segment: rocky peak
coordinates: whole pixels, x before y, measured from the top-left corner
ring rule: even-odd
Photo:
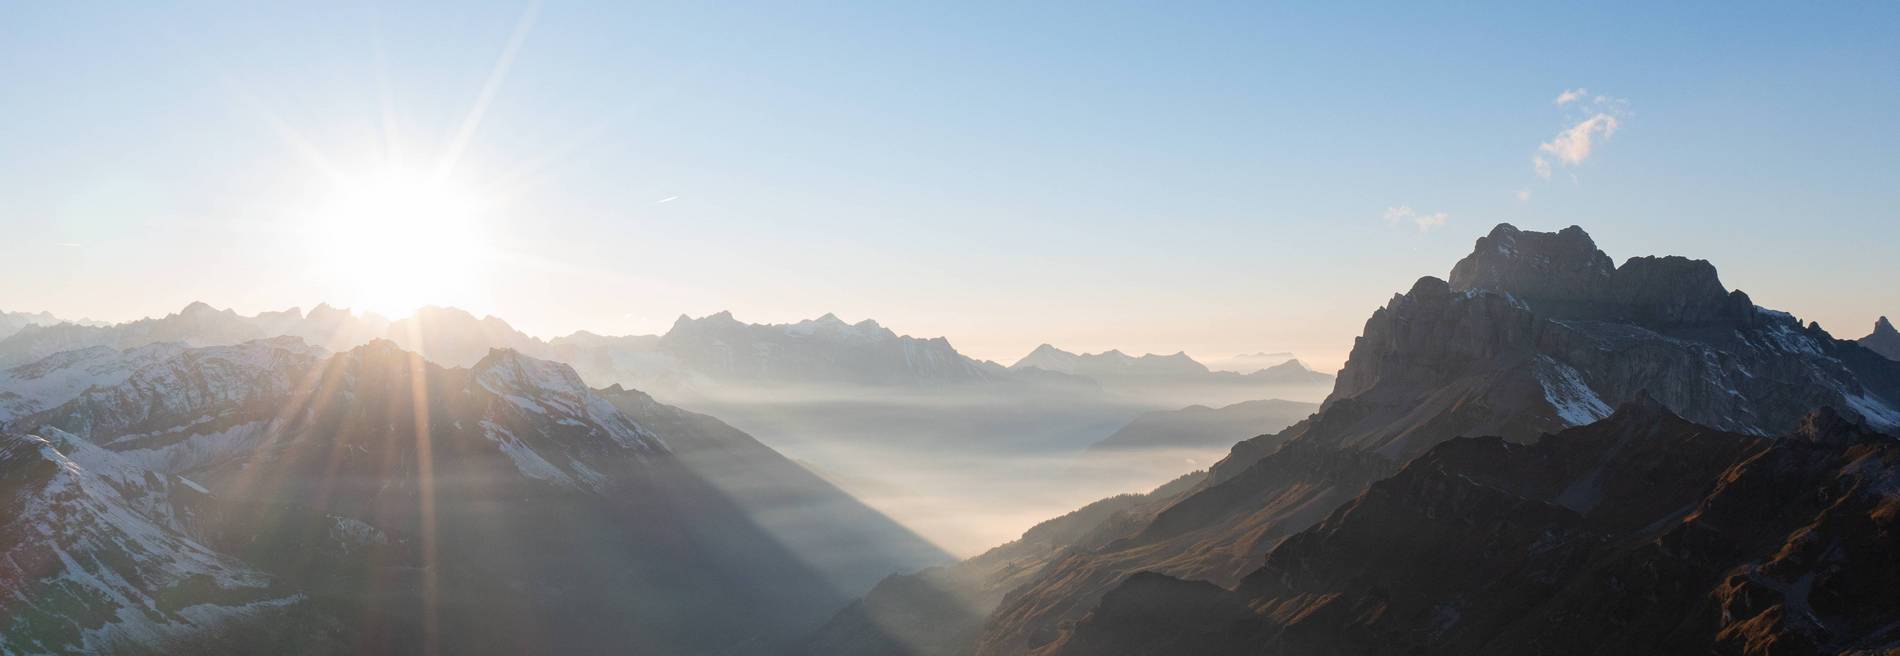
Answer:
[[[527,357],[514,349],[494,348],[472,368],[476,382],[486,389],[497,394],[537,394],[545,391],[576,395],[585,394],[588,389],[574,370],[566,364]]]
[[[1861,345],[1889,359],[1900,360],[1900,334],[1889,321],[1887,317],[1883,316],[1877,320],[1873,332],[1858,341]]]
[[[1497,226],[1488,235],[1477,240],[1473,252],[1454,265],[1449,282],[1452,291],[1484,289],[1511,294],[1532,303],[1572,303],[1592,301],[1608,283],[1615,269],[1609,257],[1598,249],[1588,234],[1579,227],[1572,226],[1556,233],[1524,231],[1506,223]]]

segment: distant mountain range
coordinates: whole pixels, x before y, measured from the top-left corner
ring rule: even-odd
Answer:
[[[1283,384],[1322,384],[1331,382],[1333,376],[1311,370],[1298,360],[1290,356],[1244,374],[1227,371],[1214,371],[1182,352],[1169,355],[1146,354],[1141,356],[1128,356],[1117,349],[1095,354],[1074,354],[1044,343],[1009,367],[1012,371],[1035,369],[1091,378],[1106,384],[1161,380],[1204,382]]]
[[[967,632],[935,639],[929,654],[1413,653],[1877,653],[1894,645],[1900,610],[1885,591],[1900,579],[1888,555],[1900,546],[1891,509],[1899,506],[1900,364],[1722,287],[1710,263],[1677,257],[1637,257],[1617,267],[1579,227],[1548,234],[1506,225],[1481,238],[1446,280],[1426,276],[1371,315],[1331,393],[1315,415],[1281,432],[1242,441],[1186,493],[1133,502],[1096,526],[1117,536],[1005,571],[953,565],[940,590],[1008,589],[974,599]],[[819,634],[826,645],[876,644],[878,636],[911,636],[924,590],[864,599]],[[856,616],[883,618],[881,625],[845,621]]]
[[[0,386],[14,395],[0,445],[0,583],[14,598],[0,609],[0,652],[25,653],[81,651],[518,653],[525,646],[562,652],[775,653],[879,576],[941,561],[945,554],[750,437],[712,418],[683,411],[624,388],[588,389],[569,366],[493,349],[471,368],[443,368],[382,339],[332,356],[294,336],[216,346],[151,345],[119,351],[96,346],[11,369]],[[215,312],[198,318],[224,324],[231,315]]]
[[[247,316],[196,301],[175,314],[119,324],[68,324],[48,315],[7,314],[21,326],[0,340],[0,366],[22,365],[56,353],[98,346],[124,350],[163,342],[194,346],[228,345],[261,338],[293,336],[328,350],[343,350],[384,338],[446,366],[472,366],[494,347],[572,363],[588,380],[666,390],[719,385],[815,385],[928,386],[1014,382],[1090,386],[1077,372],[1044,367],[1044,371],[1021,372],[959,354],[943,337],[925,339],[900,335],[870,319],[850,325],[831,314],[791,324],[750,324],[737,321],[728,311],[697,319],[682,316],[664,336],[602,336],[582,331],[548,341],[529,336],[496,317],[479,317],[455,308],[426,307],[398,321],[321,305],[305,314],[298,308]],[[1311,382],[1327,378],[1289,362],[1257,380]],[[1092,367],[1089,371],[1105,376],[1138,375],[1147,369],[1145,364],[1120,371]],[[1186,374],[1208,375],[1206,368],[1186,359]]]
[[[1076,467],[1086,469],[1098,476],[1115,475],[1128,481],[1139,488],[1174,478],[1185,472],[1205,468],[1226,455],[1236,443],[1257,436],[1276,433],[1306,418],[1319,408],[1319,404],[1280,400],[1254,400],[1213,408],[1198,405],[1180,409],[1144,413],[1105,438],[1087,448],[1077,459]]]
[[[63,319],[44,311],[35,313],[21,312],[0,311],[0,338],[4,338],[12,335],[29,326],[50,326],[65,323],[72,323],[82,325],[105,325],[98,322],[83,319],[75,320]]]

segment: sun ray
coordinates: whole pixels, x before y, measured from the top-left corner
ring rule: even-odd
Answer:
[[[489,106],[505,80],[515,57],[537,19],[540,8],[540,1],[532,3],[525,9],[494,67],[486,79],[479,95],[438,164],[434,179],[441,181],[448,178],[466,149]]]

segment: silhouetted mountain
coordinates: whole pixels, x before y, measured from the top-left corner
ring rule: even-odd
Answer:
[[[1239,354],[1224,358],[1209,360],[1204,362],[1210,369],[1240,373],[1248,373],[1282,364],[1295,358],[1295,354],[1291,352],[1279,351],[1277,352],[1259,352]]]
[[[1051,371],[1094,378],[1099,380],[1146,376],[1187,376],[1209,374],[1208,369],[1182,352],[1169,355],[1145,354],[1139,357],[1129,356],[1116,349],[1097,354],[1076,354],[1067,352],[1048,344],[1042,344],[1010,367],[1016,369],[1033,367]]]
[[[1900,502],[1900,439],[1879,435],[1827,408],[1810,415],[1789,435],[1776,439],[1722,432],[1685,421],[1654,400],[1640,397],[1603,421],[1550,435],[1527,447],[1496,438],[1460,438],[1439,445],[1306,531],[1285,540],[1234,590],[1150,574],[1133,576],[1112,592],[1049,654],[1331,654],[1876,653],[1893,647],[1900,600],[1889,592],[1900,583],[1895,509]]]
[[[1230,605],[1196,603],[1199,593],[1238,586],[1280,541],[1308,529],[1439,443],[1463,435],[1495,435],[1515,444],[1600,419],[1643,393],[1695,424],[1756,437],[1794,432],[1814,408],[1830,406],[1881,431],[1900,427],[1900,365],[1788,315],[1758,308],[1743,293],[1724,290],[1709,263],[1681,258],[1634,258],[1616,268],[1580,228],[1540,234],[1500,224],[1454,267],[1451,282],[1426,277],[1372,315],[1320,412],[1284,431],[1239,443],[1196,489],[1174,500],[1139,509],[1149,519],[1120,540],[1055,561],[1009,592],[985,621],[973,643],[978,654],[1016,654],[1064,646],[1071,622],[1085,617],[1112,589],[1122,605],[1098,623],[1132,626],[1157,613],[1151,643],[1123,635],[1132,654],[1165,642],[1169,653],[1191,653],[1202,643],[1168,642],[1174,636],[1194,636],[1207,624],[1173,625],[1190,614],[1216,624],[1232,618]],[[1144,571],[1200,583],[1169,582]]]
[[[84,649],[246,652],[312,651],[580,652],[771,653],[830,614],[851,592],[888,572],[935,563],[943,554],[731,427],[623,389],[589,390],[568,366],[494,350],[471,369],[442,368],[382,340],[327,358],[295,337],[183,350],[124,374],[121,367],[56,406],[9,424],[0,496],[14,511],[0,527],[0,549],[21,567],[0,572],[25,605],[0,606],[0,647],[22,652]],[[76,362],[115,361],[98,353]],[[787,503],[813,511],[789,516]]]
[[[1255,400],[1214,408],[1194,405],[1184,409],[1144,413],[1083,452],[1076,465],[1098,475],[1115,474],[1137,484],[1169,479],[1185,471],[1205,468],[1226,455],[1234,444],[1250,437],[1276,433],[1310,415],[1319,408],[1318,404],[1278,400]]]
[[[1182,352],[1167,356],[1151,354],[1135,357],[1113,350],[1097,354],[1074,354],[1044,343],[1011,366],[1010,371],[1019,375],[1040,372],[1051,372],[1094,380],[1107,390],[1127,396],[1169,402],[1193,403],[1198,402],[1231,403],[1236,395],[1242,400],[1271,396],[1308,395],[1316,401],[1333,381],[1332,376],[1310,370],[1297,360],[1289,358],[1245,374],[1228,371],[1213,371]]]
[[[1900,360],[1900,334],[1884,315],[1878,319],[1872,332],[1858,341],[1861,345],[1890,359]]]

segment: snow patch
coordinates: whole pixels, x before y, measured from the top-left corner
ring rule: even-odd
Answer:
[[[1570,426],[1579,426],[1591,423],[1610,415],[1613,409],[1600,398],[1583,380],[1581,375],[1575,368],[1545,356],[1539,356],[1538,366],[1535,370],[1535,375],[1544,393],[1546,400],[1560,419]]]

